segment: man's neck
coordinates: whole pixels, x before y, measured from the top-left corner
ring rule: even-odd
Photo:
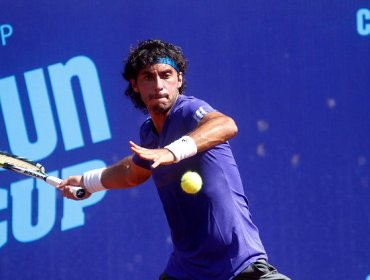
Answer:
[[[162,130],[168,115],[169,114],[150,114],[150,116],[151,118],[157,133],[160,134]]]
[[[163,112],[153,111],[149,111],[149,114],[153,122],[155,128],[158,134],[160,134],[162,130],[167,118],[171,113],[174,108],[176,103],[179,96],[180,95],[177,95],[176,99],[171,108],[167,111]]]

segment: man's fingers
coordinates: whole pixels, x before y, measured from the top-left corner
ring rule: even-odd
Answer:
[[[131,151],[140,156],[141,155],[151,150],[149,150],[139,146],[134,143],[130,141]]]
[[[129,143],[131,147],[131,149],[140,150],[141,149],[145,149],[131,141],[129,141]]]
[[[73,188],[74,187],[80,187],[82,182],[82,176],[70,176],[62,181],[57,187],[62,193],[64,197],[76,200],[80,200],[75,197],[75,192]],[[84,199],[88,197],[89,196],[85,196]]]
[[[132,151],[133,152],[141,158],[149,161],[153,161],[152,168],[155,168],[162,164],[171,164],[175,162],[175,158],[173,154],[169,150],[165,148],[153,149],[147,149],[140,146],[131,141],[129,141],[130,147]]]

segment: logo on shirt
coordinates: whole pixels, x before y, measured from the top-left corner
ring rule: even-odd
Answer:
[[[195,112],[194,117],[197,122],[199,122],[207,113],[202,106]]]

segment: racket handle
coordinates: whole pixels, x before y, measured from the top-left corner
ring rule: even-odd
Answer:
[[[86,195],[86,191],[84,188],[75,186],[71,186],[71,188],[73,195],[77,198],[82,198]],[[46,177],[45,181],[49,184],[55,187],[57,187],[62,181],[61,179],[53,176],[49,176],[47,177]]]

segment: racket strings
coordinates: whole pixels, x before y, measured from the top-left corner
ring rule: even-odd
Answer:
[[[6,154],[0,153],[0,166],[12,165],[15,166],[27,169],[44,173],[45,171],[43,166],[37,163],[34,163],[25,159],[20,158],[11,156]]]

